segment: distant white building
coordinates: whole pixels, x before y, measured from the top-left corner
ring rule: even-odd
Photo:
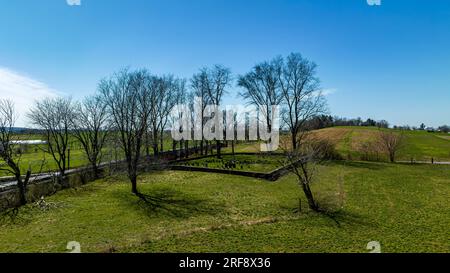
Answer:
[[[18,145],[38,145],[47,144],[47,141],[39,140],[18,140],[14,141],[11,141],[11,144]]]
[[[47,141],[39,140],[16,140],[14,141],[10,141],[10,144],[18,146],[16,152],[21,153],[27,152],[30,145],[42,145],[47,144]],[[3,147],[4,146],[0,145],[0,151],[3,151]]]

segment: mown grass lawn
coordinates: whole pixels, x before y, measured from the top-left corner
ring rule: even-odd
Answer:
[[[68,241],[80,241],[83,252],[102,252],[107,251],[130,252],[361,252],[367,252],[366,246],[369,241],[380,241],[383,252],[450,252],[449,230],[450,222],[450,166],[436,166],[349,162],[341,162],[319,166],[317,180],[313,189],[320,203],[334,212],[328,216],[307,211],[305,201],[293,176],[287,176],[275,183],[250,178],[227,175],[170,171],[143,175],[140,184],[141,191],[160,199],[159,208],[140,201],[129,193],[130,186],[120,177],[101,180],[78,189],[64,190],[45,200],[57,206],[45,212],[29,205],[22,209],[14,224],[6,218],[0,226],[0,252],[64,252]],[[302,213],[294,213],[299,197],[303,199],[304,208]]]

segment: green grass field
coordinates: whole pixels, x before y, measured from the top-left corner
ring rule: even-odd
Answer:
[[[396,131],[399,133],[403,133],[405,138],[404,144],[399,151],[398,156],[398,160],[404,160],[409,161],[411,158],[417,161],[430,161],[432,157],[437,161],[450,161],[450,135],[443,133],[431,133],[424,131]],[[337,150],[341,153],[344,158],[355,159],[360,159],[361,155],[361,143],[375,143],[380,129],[373,127],[333,127],[320,130],[313,133],[320,137],[329,139],[336,143]],[[381,151],[379,151],[380,160],[387,160],[386,155]]]
[[[100,180],[77,189],[64,190],[46,199],[52,205],[50,210],[43,211],[30,205],[22,208],[14,224],[6,217],[0,225],[0,252],[65,252],[68,241],[79,241],[83,252],[255,252],[368,252],[365,247],[369,241],[380,241],[383,252],[450,252],[450,245],[448,229],[450,225],[450,166],[414,165],[354,162],[341,162],[318,166],[317,180],[312,187],[321,205],[334,212],[328,216],[307,211],[305,200],[293,175],[285,176],[277,182],[268,182],[256,179],[227,175],[168,171],[141,175],[139,186],[143,193],[160,198],[159,207],[143,203],[131,194],[129,184],[119,177]],[[303,201],[303,213],[294,213],[300,197]]]

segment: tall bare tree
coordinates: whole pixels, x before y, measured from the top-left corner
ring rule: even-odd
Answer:
[[[72,121],[73,132],[75,137],[81,144],[85,152],[96,178],[99,176],[99,165],[102,159],[103,150],[108,133],[110,124],[108,120],[107,109],[102,97],[97,95],[95,96],[87,96],[82,102],[75,105],[75,113],[74,118]]]
[[[393,131],[381,130],[379,133],[379,142],[388,155],[390,162],[394,163],[396,159],[396,156],[398,152],[401,148],[404,142],[404,136],[402,133],[398,133]]]
[[[107,79],[101,81],[99,85],[99,90],[102,95],[112,119],[114,127],[118,132],[121,145],[125,156],[127,167],[127,174],[132,186],[132,193],[143,199],[144,197],[138,190],[137,186],[138,168],[145,133],[147,129],[149,116],[151,111],[150,102],[150,86],[152,77],[147,70],[142,70],[132,71],[124,69]]]
[[[173,103],[171,111],[168,122],[173,126],[175,126],[177,120],[183,118],[184,111],[182,105],[188,102],[188,95],[186,89],[186,81],[183,79],[177,79],[174,83],[171,93],[172,93]],[[180,151],[184,145],[186,157],[188,154],[188,148],[189,139],[184,139],[179,141],[180,145]],[[172,149],[174,154],[177,148],[177,141],[173,140],[172,143]],[[192,128],[183,128],[183,130],[189,130],[190,133]],[[191,115],[189,115],[188,119],[191,119]]]
[[[149,139],[151,139],[153,151],[156,156],[164,150],[164,134],[168,124],[171,110],[175,106],[179,87],[184,88],[184,81],[177,79],[172,76],[164,76],[160,77],[152,76],[149,82],[149,93],[150,113],[148,121],[148,128],[146,135],[147,155],[149,155],[148,146],[150,143]]]
[[[148,127],[146,132],[147,138],[151,138],[152,146],[154,155],[158,157],[159,151],[159,142],[161,117],[162,113],[162,109],[167,91],[163,82],[163,80],[155,76],[150,76],[150,77],[147,83],[149,108]],[[149,154],[147,146],[147,157]]]
[[[271,122],[273,117],[272,106],[280,105],[282,98],[279,79],[282,72],[282,58],[276,58],[271,61],[258,64],[248,73],[238,78],[238,86],[242,87],[243,91],[239,93],[242,98],[248,102],[248,104],[256,106],[264,115],[258,119],[265,119],[266,125],[269,131],[273,130]]]
[[[162,85],[161,92],[163,95],[163,101],[159,108],[160,108],[159,128],[160,134],[160,150],[163,151],[164,143],[164,134],[166,129],[169,122],[170,113],[179,100],[180,95],[184,92],[185,86],[185,81],[181,79],[174,78],[173,76],[165,76],[161,78]]]
[[[191,94],[192,98],[198,98],[199,100],[197,103],[200,111],[199,115],[201,116],[201,128],[200,128],[202,136],[200,142],[200,152],[203,156],[205,150],[207,155],[208,151],[208,147],[204,148],[205,141],[203,133],[204,127],[206,122],[204,118],[207,105],[210,104],[208,93],[209,84],[208,73],[207,69],[202,68],[199,73],[193,75],[191,82],[192,93]]]
[[[230,69],[227,68],[221,65],[216,65],[210,69],[206,68],[203,70],[206,71],[207,78],[206,85],[207,83],[206,89],[207,95],[211,104],[219,106],[222,102],[223,95],[226,94],[226,89],[231,83],[232,78]],[[217,157],[221,157],[221,140],[216,138],[216,143]]]
[[[27,188],[31,175],[31,169],[27,170],[25,175],[23,178],[20,166],[21,158],[21,154],[16,154],[14,150],[14,142],[15,140],[14,127],[17,117],[17,113],[15,112],[14,105],[11,100],[0,100],[0,157],[5,162],[7,167],[0,167],[0,169],[11,173],[16,179],[19,191],[20,204],[24,206],[27,202]]]
[[[57,165],[59,170],[59,177],[63,179],[68,165],[68,154],[70,133],[72,121],[74,118],[73,104],[71,98],[64,98],[58,97],[56,98],[45,98],[35,102],[35,104],[28,114],[28,117],[33,125],[34,125],[39,129],[43,131],[47,142],[47,152],[51,154]]]
[[[317,65],[305,58],[299,53],[291,53],[287,58],[286,62],[282,62],[282,69],[279,80],[281,89],[281,93],[283,97],[283,119],[291,134],[291,141],[292,147],[295,151],[298,142],[297,138],[301,136],[300,131],[305,129],[306,122],[319,115],[326,113],[326,102],[324,97],[319,89],[320,85],[319,80],[316,75],[316,71]]]

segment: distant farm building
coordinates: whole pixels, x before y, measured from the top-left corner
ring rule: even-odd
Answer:
[[[11,144],[16,145],[18,146],[15,152],[19,154],[23,153],[27,153],[30,146],[39,145],[43,145],[47,144],[47,141],[39,140],[14,140],[16,141],[11,141]]]

